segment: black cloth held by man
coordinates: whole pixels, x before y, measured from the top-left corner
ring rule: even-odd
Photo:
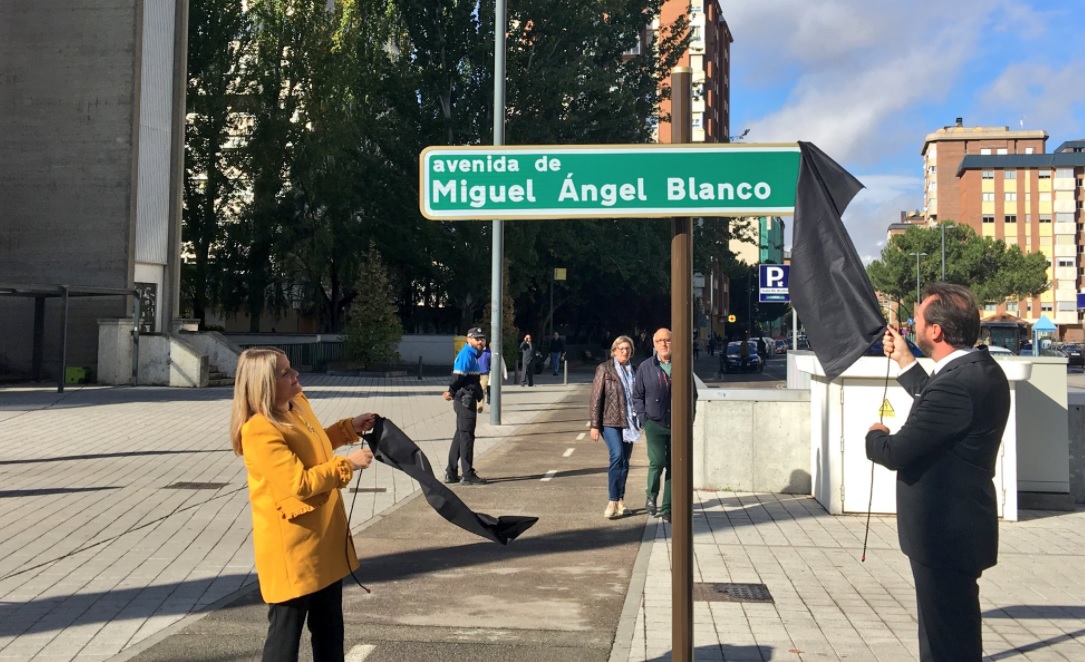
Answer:
[[[429,460],[413,441],[390,420],[377,416],[373,428],[365,437],[376,460],[404,472],[418,482],[427,501],[443,518],[469,532],[501,544],[506,545],[538,521],[538,517],[520,516],[493,516],[474,512],[453,492],[434,476]]]
[[[937,363],[932,376],[916,363],[903,338],[891,328],[883,336],[884,352],[903,369],[897,380],[915,399],[907,420],[895,435],[880,423],[872,425],[866,437],[866,453],[871,460],[897,472],[896,495],[900,547],[911,561],[917,594],[920,653],[922,662],[978,662],[982,656],[981,618],[977,580],[984,570],[997,564],[998,532],[996,492],[993,482],[999,448],[1010,410],[1009,384],[1002,369],[984,347],[972,349],[979,335],[979,307],[968,288],[936,282],[928,287],[915,314],[917,345]]]

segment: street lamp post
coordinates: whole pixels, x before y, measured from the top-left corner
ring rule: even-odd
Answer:
[[[926,253],[916,252],[908,254],[916,257],[916,294],[915,307],[917,308],[920,302],[920,257],[929,255]],[[915,317],[915,311],[913,308],[913,317]]]
[[[947,227],[955,227],[952,223],[945,222],[940,224],[941,234],[941,281],[945,283],[946,273],[946,268],[945,259],[946,255],[945,250],[945,231]]]

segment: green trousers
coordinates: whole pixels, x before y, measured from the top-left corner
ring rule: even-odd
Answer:
[[[657,503],[660,514],[669,514],[671,510],[671,430],[648,419],[644,426],[647,442],[647,451],[649,464],[646,493],[648,497],[654,498],[658,497],[661,478],[664,472],[663,485],[663,496],[662,501]]]

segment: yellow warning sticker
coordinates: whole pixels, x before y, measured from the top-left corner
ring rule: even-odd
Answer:
[[[895,412],[893,408],[888,399],[885,399],[879,411],[879,415],[882,417],[895,417]]]

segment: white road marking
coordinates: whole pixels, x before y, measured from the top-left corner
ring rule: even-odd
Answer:
[[[584,439],[586,435],[587,434],[583,432],[579,434],[576,439],[578,441],[580,441]]]
[[[575,448],[569,448],[564,452],[563,457],[567,457],[566,458],[571,456],[575,450]]]
[[[586,427],[590,427],[590,421],[587,421],[585,424]]]
[[[345,662],[362,662],[367,659],[368,655],[375,650],[375,645],[358,645],[351,648],[347,653],[345,657]]]
[[[549,470],[541,479],[542,482],[546,482],[551,480],[556,474],[558,470]]]

